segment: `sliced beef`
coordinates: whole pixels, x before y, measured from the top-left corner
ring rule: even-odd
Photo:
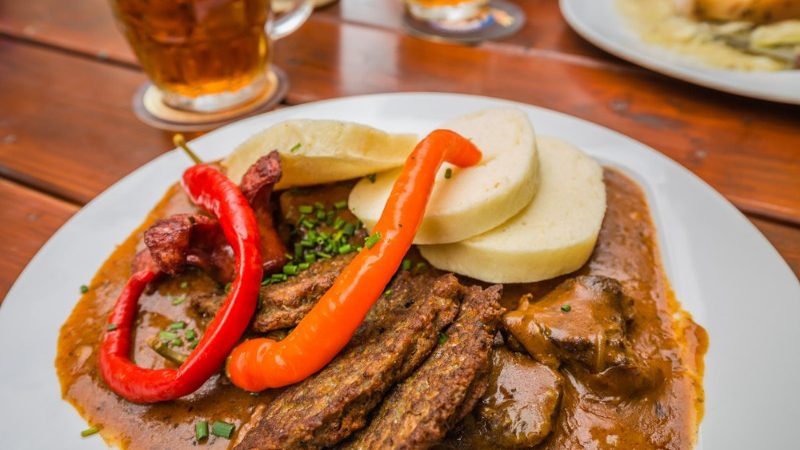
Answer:
[[[266,332],[295,326],[330,287],[337,276],[356,254],[352,253],[321,260],[311,264],[309,268],[281,283],[262,286],[260,291],[261,303],[261,308],[256,314],[252,324],[252,329],[257,332]],[[217,293],[197,293],[191,296],[191,306],[202,315],[209,317],[214,316],[224,300],[225,296]]]
[[[349,449],[422,449],[430,447],[440,441],[452,426],[471,410],[486,388],[490,356],[496,324],[502,312],[499,302],[501,286],[484,289],[473,287],[466,292],[457,320],[447,329],[435,351],[416,372],[397,386],[384,401],[367,428],[357,433],[352,441],[344,446]]]
[[[562,385],[562,378],[557,371],[532,359],[528,356],[501,347],[495,349],[492,356],[492,368],[486,393],[477,409],[477,414],[487,428],[486,438],[497,446],[510,449],[520,449],[533,447],[543,441],[552,431],[556,412],[560,401]]]
[[[243,429],[244,436],[235,449],[310,449],[335,445],[365,425],[369,413],[396,382],[408,376],[428,355],[436,344],[440,332],[453,321],[458,311],[458,301],[462,288],[453,274],[438,278],[401,276],[391,286],[392,294],[381,299],[345,350],[319,373],[304,381],[288,388],[256,414]]]
[[[534,303],[529,296],[523,297],[517,310],[504,315],[504,326],[513,336],[536,360],[554,367],[566,363],[572,370],[586,372],[592,376],[585,377],[594,384],[594,388],[608,393],[621,392],[631,393],[651,386],[659,377],[654,371],[643,366],[641,360],[629,350],[626,334],[627,325],[631,318],[625,313],[631,309],[626,303],[631,300],[623,295],[621,285],[615,279],[599,276],[578,276],[565,281],[544,297]]]

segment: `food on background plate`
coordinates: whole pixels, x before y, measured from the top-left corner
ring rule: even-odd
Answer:
[[[488,110],[453,120],[455,131],[436,130],[394,164],[406,164],[377,226],[365,226],[347,205],[354,187],[373,178],[351,179],[337,168],[324,183],[309,184],[307,174],[281,170],[290,139],[273,127],[227,158],[248,162],[240,177],[224,178],[225,168],[203,163],[187,169],[183,188],[174,185],[143,223],[106,261],[62,328],[56,364],[64,396],[109,443],[125,448],[234,448],[238,449],[381,448],[691,448],[702,413],[702,364],[706,335],[672,297],[659,260],[655,233],[641,189],[615,169],[604,169],[577,149],[555,139],[538,137],[538,153],[528,118],[515,110]],[[476,272],[452,271],[424,257],[427,248],[467,245],[474,237],[448,244],[410,246],[431,189],[487,202],[485,193],[449,181],[485,173],[485,158],[528,161],[534,151],[540,187],[515,215],[477,237],[503,233],[526,257],[512,261],[516,274],[531,282],[488,285],[485,281],[511,270],[497,245],[486,255],[469,257],[486,265],[470,265]],[[296,160],[302,166],[315,168],[348,151],[353,134],[346,133]],[[332,122],[307,120],[302,126],[305,137],[327,134]],[[244,311],[251,302],[256,310],[230,328],[231,310]],[[444,158],[463,166],[446,178],[438,167]],[[574,262],[544,276],[542,268],[569,259]],[[510,136],[527,145],[527,153],[503,140]],[[542,252],[543,243],[530,235],[553,242],[554,252]],[[508,134],[504,120],[529,133]],[[214,358],[230,355],[227,369]],[[525,229],[529,232],[501,233],[507,227]]]
[[[800,68],[800,1],[796,0],[617,0],[619,8],[632,27],[645,41],[688,56],[708,65],[725,69],[749,71],[774,71]]]
[[[595,246],[606,207],[606,192],[603,183],[603,170],[597,162],[572,146],[554,138],[539,137],[540,180],[538,193],[523,210],[497,227],[463,241],[449,244],[419,246],[422,256],[437,268],[463,274],[486,282],[507,283],[533,282],[556,277],[579,269],[589,258]]]
[[[461,241],[494,228],[513,216],[529,204],[536,194],[539,183],[539,160],[533,128],[525,114],[515,109],[508,108],[482,111],[457,118],[442,126],[451,129],[472,140],[483,152],[483,159],[477,166],[464,170],[448,165],[443,166],[437,175],[439,182],[434,189],[422,224],[415,237],[414,244],[441,244]],[[363,179],[353,188],[348,201],[351,210],[369,229],[376,223],[399,172],[395,170],[378,174],[373,178]]]
[[[361,124],[329,120],[296,119],[285,121],[268,128],[245,141],[222,162],[227,174],[233,182],[239,183],[246,170],[261,157],[276,149],[280,152],[283,175],[276,185],[276,190],[300,186],[315,185],[361,177],[401,166],[419,139],[415,134],[392,134]]]

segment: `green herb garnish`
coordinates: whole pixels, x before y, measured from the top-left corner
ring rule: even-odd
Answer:
[[[207,438],[209,434],[208,423],[207,421],[200,421],[195,424],[195,437],[197,441],[203,440],[203,439]]]
[[[290,149],[290,153],[294,153],[296,151],[301,148],[302,144],[299,142],[298,142]]]
[[[87,437],[96,434],[100,431],[101,427],[97,426],[92,426],[80,432],[81,437]]]
[[[568,304],[563,304],[560,308],[562,312],[564,312],[566,313],[571,311],[571,306]]]
[[[374,245],[378,243],[382,237],[382,236],[380,232],[376,232],[365,239],[364,245],[367,249],[371,249]]]
[[[438,344],[441,345],[445,343],[448,339],[448,335],[444,333],[440,333],[438,337]]]
[[[84,294],[88,292],[89,291],[89,287],[86,285],[82,285],[81,284],[80,289],[81,294]]]
[[[117,329],[118,328],[117,324],[111,323],[107,325],[107,331],[113,331]]]
[[[171,331],[175,331],[183,329],[186,327],[186,323],[181,321],[182,322],[174,322],[167,327],[167,329]]]
[[[445,179],[450,179],[452,176],[452,168],[447,167],[445,171],[444,176]]]
[[[211,434],[228,439],[230,439],[235,428],[236,425],[220,421],[215,421],[212,425],[211,430]]]

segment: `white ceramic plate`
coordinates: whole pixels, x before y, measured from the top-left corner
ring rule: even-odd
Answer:
[[[680,301],[710,333],[710,346],[706,359],[706,413],[701,429],[701,447],[709,449],[783,449],[796,445],[796,413],[800,398],[800,357],[794,345],[800,343],[800,285],[788,266],[752,224],[719,194],[676,163],[640,143],[602,127],[560,113],[513,102],[473,96],[419,93],[374,95],[319,102],[253,117],[217,130],[194,141],[193,146],[206,159],[220,158],[258,130],[288,118],[322,118],[358,121],[391,131],[425,133],[453,116],[490,107],[518,106],[528,113],[538,133],[564,138],[605,163],[622,169],[644,187],[654,216],[666,270]],[[70,405],[61,400],[54,364],[58,330],[76,302],[80,285],[88,282],[113,249],[135,229],[165,191],[189,164],[183,154],[170,151],[132,173],[93,200],[67,223],[39,251],[12,288],[0,310],[0,433],[3,449],[88,449],[104,447],[100,437],[80,438],[78,433],[87,426]]]
[[[560,8],[565,19],[575,31],[590,42],[606,51],[631,62],[666,75],[718,90],[755,98],[792,104],[800,104],[800,70],[792,70],[776,72],[746,72],[720,69],[704,66],[701,62],[660,47],[645,43],[629,25],[617,9],[615,0],[560,0]]]

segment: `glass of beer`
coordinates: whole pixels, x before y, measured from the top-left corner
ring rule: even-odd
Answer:
[[[406,4],[409,12],[412,16],[422,20],[438,22],[453,22],[466,21],[481,16],[485,10],[489,0],[406,0]]]
[[[294,0],[295,8],[275,20],[270,9],[270,0],[110,0],[115,15],[122,30],[147,76],[162,93],[164,103],[173,108],[202,113],[218,112],[244,104],[262,94],[267,87],[272,41],[291,33],[301,26],[313,10],[312,0]]]

